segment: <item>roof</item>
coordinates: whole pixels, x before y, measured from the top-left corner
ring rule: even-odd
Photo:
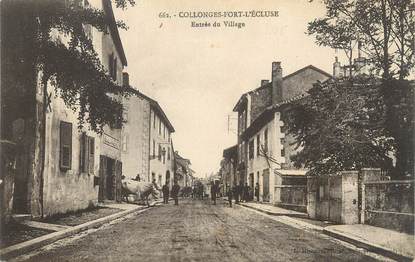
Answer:
[[[158,115],[163,121],[166,125],[170,132],[175,132],[175,130],[173,126],[167,117],[165,113],[157,101],[149,97],[136,89],[135,89],[130,86],[128,87],[127,87],[132,93],[148,101],[149,101],[150,105],[155,111]]]
[[[122,62],[124,66],[127,66],[127,61],[123,47],[120,37],[116,21],[114,15],[112,7],[111,2],[110,0],[102,0],[103,4],[103,8],[106,15],[107,15],[108,23],[110,29],[110,33],[111,35],[116,48]]]
[[[312,69],[330,78],[333,76],[323,70],[320,69],[312,65],[308,65],[294,72],[283,77],[283,80],[285,80],[298,74],[308,69]],[[272,87],[272,81],[266,84],[248,92],[244,93],[240,98],[235,106],[234,106],[233,110],[235,113],[242,102],[244,98],[249,94],[256,92],[259,90],[270,87]]]
[[[223,157],[228,158],[232,158],[230,157],[234,156],[236,157],[237,151],[237,145],[233,145],[235,146],[232,146],[223,150]]]
[[[303,176],[305,177],[308,170],[289,169],[274,169],[274,174],[276,174],[282,176]]]

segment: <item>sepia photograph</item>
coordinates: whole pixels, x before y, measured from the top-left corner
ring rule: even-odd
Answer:
[[[415,261],[414,210],[415,158],[415,0],[0,0],[0,109],[0,261],[158,261],[236,261]]]

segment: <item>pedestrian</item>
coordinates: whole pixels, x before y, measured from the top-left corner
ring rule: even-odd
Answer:
[[[175,205],[178,205],[178,195],[180,190],[180,186],[178,185],[176,179],[174,182],[173,188],[172,186],[171,194],[175,202]]]
[[[141,181],[140,174],[137,174],[135,178],[131,180],[134,180],[140,182]]]
[[[255,192],[256,201],[259,202],[259,193],[260,189],[258,181],[255,186],[255,190],[254,194]]]
[[[249,201],[249,195],[250,189],[247,183],[245,183],[243,191],[244,193],[244,201],[247,202]]]
[[[227,190],[227,193],[228,201],[231,208],[232,206],[233,190],[229,185],[228,185],[226,186]]]
[[[213,180],[211,183],[211,200],[212,200],[214,205],[216,205],[216,185]]]
[[[169,184],[167,180],[164,186],[163,184],[162,190],[163,194],[163,202],[164,204],[168,204],[169,198]]]
[[[235,203],[238,204],[239,202],[239,186],[236,184],[234,184],[233,189],[235,199]]]

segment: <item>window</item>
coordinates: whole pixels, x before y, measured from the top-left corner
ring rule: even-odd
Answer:
[[[113,78],[113,71],[114,73],[113,65],[113,61],[114,57],[112,53],[111,53],[108,58],[108,63],[109,73],[112,78]]]
[[[72,159],[72,123],[61,121],[60,124],[60,168],[66,170],[67,170],[71,169]]]
[[[127,134],[124,134],[122,138],[122,151],[126,152],[127,150],[128,138]]]
[[[252,139],[249,143],[248,154],[249,152],[249,159],[253,159],[254,157],[254,139]]]
[[[257,151],[257,157],[260,156],[260,136],[258,133],[257,138],[257,143],[256,147]]]
[[[170,147],[168,147],[168,150],[167,159],[170,160]]]
[[[80,150],[80,170],[83,174],[84,173],[94,174],[94,170],[95,150],[95,142],[94,137],[87,136],[84,132],[81,137]]]
[[[127,121],[128,119],[128,110],[124,109],[123,112],[123,121]]]
[[[168,133],[168,142],[172,141],[171,140],[171,135],[169,131]]]
[[[268,149],[268,131],[266,128],[264,131],[264,149],[267,153]]]
[[[164,147],[162,150],[163,164],[165,164],[165,152],[166,152]]]
[[[162,122],[161,124],[161,118],[159,121],[159,135],[161,135],[161,126]]]
[[[165,140],[166,134],[166,128],[163,124],[163,137]]]
[[[162,177],[160,174],[158,177],[158,185],[162,185]]]
[[[159,145],[158,148],[158,160],[161,161],[161,145]]]
[[[153,112],[153,127],[155,130],[156,126],[156,116],[154,110]]]

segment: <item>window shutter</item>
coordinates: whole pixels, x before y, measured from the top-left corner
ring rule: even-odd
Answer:
[[[71,169],[72,159],[72,123],[61,121],[60,124],[60,168],[66,170]]]
[[[94,168],[95,150],[95,142],[93,137],[88,137],[88,172],[90,174],[94,174]]]
[[[87,142],[88,138],[84,132],[81,136],[80,147],[80,172],[87,172],[87,156],[88,156],[87,152],[88,148],[87,147],[88,143]]]

